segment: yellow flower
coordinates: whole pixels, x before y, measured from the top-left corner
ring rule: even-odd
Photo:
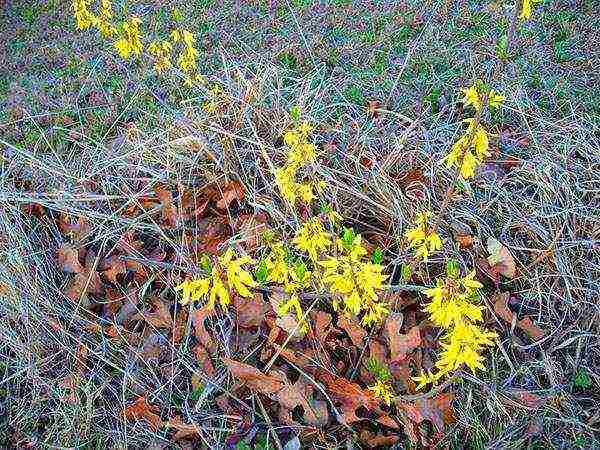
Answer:
[[[444,159],[447,167],[451,167],[456,166],[459,170],[461,175],[465,180],[474,177],[476,168],[489,154],[489,140],[486,129],[480,124],[475,125],[474,119],[464,119],[468,124],[468,128],[465,133],[452,147],[450,152]]]
[[[505,100],[506,98],[504,95],[493,90],[491,90],[488,97],[488,103],[490,107],[492,107],[496,108],[500,107]]]
[[[210,279],[200,278],[193,280],[187,280],[182,283],[175,288],[176,291],[182,290],[182,297],[179,302],[183,305],[187,304],[191,301],[196,301],[203,297],[209,292],[210,284]]]
[[[295,175],[295,170],[293,167],[275,168],[275,182],[283,199],[287,201],[291,204],[295,204],[297,196],[297,184],[294,179]]]
[[[415,227],[407,229],[404,235],[408,242],[410,247],[415,248],[415,257],[418,259],[427,260],[430,254],[440,250],[443,246],[441,238],[436,232],[431,230],[429,223],[432,213],[425,211],[417,214],[415,218]]]
[[[212,275],[211,282],[212,286],[210,290],[209,295],[208,308],[214,308],[215,301],[218,299],[220,304],[223,309],[230,303],[230,297],[229,292],[225,286],[222,280],[221,274],[221,270],[215,265],[212,270]]]
[[[337,241],[341,254],[337,257],[330,257],[317,263],[324,268],[322,278],[324,283],[328,285],[330,291],[334,296],[334,308],[337,309],[338,303],[335,296],[341,297],[344,309],[351,314],[356,315],[363,314],[361,321],[363,325],[370,325],[379,322],[389,314],[388,303],[384,300],[379,298],[377,292],[383,289],[383,283],[389,277],[382,274],[382,265],[374,264],[363,258],[366,252],[360,241],[360,234],[354,238],[353,245],[345,245],[341,239]]]
[[[299,250],[307,253],[312,261],[316,261],[319,253],[327,249],[331,244],[330,234],[326,232],[321,221],[317,218],[311,218],[303,224],[301,228],[292,242]]]
[[[430,371],[424,371],[421,375],[414,377],[410,378],[417,383],[416,390],[420,390],[425,387],[429,384],[436,384],[442,375],[440,372],[434,374]]]
[[[252,293],[248,288],[253,288],[258,286],[258,285],[250,273],[244,270],[241,266],[252,262],[251,258],[247,256],[236,258],[233,249],[229,248],[219,261],[221,266],[225,268],[226,272],[227,282],[230,288],[235,290],[240,295],[243,297],[252,297]]]
[[[378,380],[374,385],[368,387],[368,390],[372,391],[374,396],[381,399],[385,404],[389,406],[394,398],[395,397],[395,393],[389,381]]]
[[[523,0],[522,8],[521,13],[518,18],[522,20],[527,20],[531,18],[532,12],[532,6],[536,4],[542,3],[542,0]]]
[[[464,96],[462,102],[467,106],[472,106],[477,112],[481,109],[483,105],[481,97],[479,93],[475,84],[470,87],[466,88],[462,88],[461,91]]]
[[[292,310],[295,314],[296,319],[299,325],[300,332],[305,333],[308,331],[308,325],[304,319],[304,314],[298,297],[296,294],[292,294],[289,299],[279,304],[277,311],[278,315],[282,317],[285,316]]]
[[[116,28],[112,25],[111,20],[113,18],[113,14],[111,0],[101,0],[100,9],[100,16],[98,19],[97,27],[101,34],[105,38],[109,38],[118,33]]]
[[[75,19],[79,30],[84,30],[97,23],[98,19],[90,12],[88,8],[90,0],[73,0],[72,6],[74,14]]]
[[[141,34],[140,29],[141,20],[138,16],[133,16],[123,24],[123,31],[119,39],[114,43],[114,47],[122,58],[127,59],[132,55],[139,56],[142,50]]]

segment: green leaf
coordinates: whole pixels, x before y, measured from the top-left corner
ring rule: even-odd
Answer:
[[[268,277],[268,271],[266,261],[263,259],[261,259],[258,264],[255,273],[255,279],[260,283],[265,283]]]
[[[410,264],[402,263],[401,268],[401,279],[405,282],[409,281],[412,275],[412,267]]]
[[[201,386],[192,391],[192,392],[190,396],[190,400],[195,401],[197,401],[203,393],[204,389],[202,386]]]
[[[383,258],[383,251],[379,248],[375,248],[372,254],[372,260],[373,264],[378,264],[379,266],[382,262]]]
[[[367,361],[366,366],[367,370],[379,381],[388,381],[391,377],[391,373],[387,366],[383,363],[377,359],[372,357]]]
[[[300,118],[301,114],[301,111],[299,106],[295,105],[290,109],[290,115],[291,117],[294,122],[298,122]]]
[[[204,271],[209,273],[212,272],[212,264],[209,256],[205,254],[201,257],[200,262],[200,266]]]
[[[307,268],[305,263],[301,260],[299,258],[295,263],[294,267],[295,269],[296,274],[300,280],[303,280],[307,272]]]
[[[460,267],[458,261],[454,259],[449,259],[446,263],[446,268],[447,276],[453,278],[458,278],[460,274]]]
[[[341,239],[343,244],[346,249],[351,249],[355,238],[356,236],[354,230],[351,228],[344,228],[344,231]]]
[[[592,381],[590,377],[587,372],[583,369],[579,369],[575,376],[573,380],[573,383],[574,387],[584,389],[588,389],[592,387]]]

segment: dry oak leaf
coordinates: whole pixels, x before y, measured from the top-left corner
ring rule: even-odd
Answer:
[[[264,374],[259,370],[254,367],[228,358],[224,358],[223,361],[227,366],[232,375],[239,380],[245,383],[247,387],[260,393],[271,397],[277,394],[285,385],[282,379],[278,377]]]
[[[192,316],[193,320],[194,332],[197,339],[206,349],[211,349],[213,346],[213,340],[210,334],[207,330],[205,324],[205,319],[213,315],[215,310],[205,306],[201,308],[194,311]]]
[[[148,403],[146,397],[140,396],[135,401],[135,402],[126,407],[123,411],[123,415],[125,419],[134,421],[144,419],[157,431],[162,423],[162,422],[158,414],[158,408],[155,406]]]
[[[315,378],[324,384],[328,394],[334,399],[341,404],[342,415],[337,419],[343,423],[349,424],[361,420],[356,414],[356,410],[361,407],[365,408],[369,411],[378,409],[379,401],[372,396],[369,391],[362,389],[359,385],[321,369],[315,371]]]
[[[546,335],[545,331],[535,325],[528,316],[521,320],[517,320],[516,314],[511,311],[508,306],[508,302],[510,298],[510,294],[505,292],[506,293],[499,293],[495,294],[494,311],[504,320],[509,323],[515,322],[516,326],[523,330],[525,332],[533,339],[538,340]]]
[[[73,247],[67,244],[65,244],[58,248],[57,253],[58,264],[63,271],[70,273],[76,273],[74,274],[82,273],[84,269],[79,260],[79,251]]]
[[[216,204],[217,208],[222,209],[227,209],[231,203],[235,200],[240,201],[244,199],[245,194],[245,190],[241,183],[237,181],[233,181],[226,183],[222,186],[216,188],[221,197]]]
[[[264,301],[262,293],[258,292],[251,298],[246,298],[236,295],[233,299],[234,307],[236,311],[237,323],[240,327],[245,328],[260,327],[265,319],[267,312],[271,309],[269,304]]]
[[[492,269],[510,279],[514,278],[516,274],[516,266],[514,258],[506,247],[493,237],[489,237],[487,241],[487,250],[489,254],[487,260],[491,266]]]
[[[403,323],[403,315],[400,313],[391,313],[386,320],[385,328],[389,342],[390,354],[390,358],[392,362],[405,360],[410,353],[422,345],[420,330],[418,326],[415,326],[410,329],[407,334],[400,334],[400,330]]]
[[[158,186],[155,188],[155,192],[161,204],[161,208],[162,220],[165,226],[173,228],[177,226],[179,217],[177,210],[173,202],[173,193],[162,186]]]
[[[430,421],[436,431],[439,433],[443,432],[444,424],[454,423],[454,418],[451,403],[454,397],[453,393],[443,393],[431,398],[421,399],[411,402],[396,401],[396,406],[405,413],[412,422],[419,424],[424,420]]]
[[[126,275],[127,269],[125,262],[117,255],[113,255],[105,259],[102,265],[102,273],[112,284],[117,284],[117,275]]]
[[[173,322],[169,309],[165,303],[157,297],[155,297],[151,300],[154,310],[153,312],[145,311],[141,311],[130,319],[132,320],[144,321],[156,328],[172,328]]]
[[[73,261],[74,254],[70,249],[67,253],[59,254],[59,258],[67,258],[67,260],[61,261],[64,269],[69,269],[66,271],[75,271],[75,275],[68,285],[66,294],[68,298],[75,302],[81,299],[88,303],[87,296],[88,293],[97,294],[101,294],[103,286],[98,273],[95,269],[95,254],[91,251],[87,252],[85,260],[85,267],[78,263],[78,259]]]
[[[474,239],[472,235],[464,234],[456,234],[455,239],[461,249],[469,248],[472,247],[473,243],[474,243]]]
[[[367,333],[359,324],[356,320],[347,316],[343,314],[338,318],[338,327],[344,330],[348,334],[354,346],[362,346],[364,340],[367,335]]]
[[[199,436],[199,427],[194,424],[187,424],[182,420],[180,416],[176,415],[173,418],[163,423],[164,427],[173,428],[177,431],[172,437],[173,440],[176,441],[187,439]]]
[[[519,403],[532,410],[537,410],[542,406],[547,403],[548,399],[532,393],[527,391],[522,391],[518,392],[514,392],[513,396],[516,398]]]
[[[285,380],[283,388],[277,393],[277,399],[281,407],[280,416],[287,423],[293,423],[292,416],[292,410],[298,406],[302,407],[304,420],[310,425],[315,426],[325,425],[329,418],[327,408],[325,402],[312,400],[313,387],[301,377],[293,384],[290,384],[284,373],[278,373],[278,376]]]

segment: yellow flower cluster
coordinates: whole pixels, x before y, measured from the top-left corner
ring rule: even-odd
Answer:
[[[365,325],[371,325],[379,322],[389,314],[387,301],[379,298],[377,291],[384,289],[383,283],[389,277],[382,274],[383,267],[364,258],[367,252],[362,243],[360,234],[351,239],[337,240],[337,246],[340,253],[336,256],[330,256],[325,260],[319,261],[319,265],[324,268],[323,280],[329,287],[330,292],[334,294],[333,303],[334,309],[338,309],[340,305],[340,297],[343,308],[347,313],[358,316],[362,314],[361,322]]]
[[[315,161],[317,153],[316,146],[309,141],[309,136],[312,128],[308,122],[304,121],[292,129],[285,132],[283,136],[284,143],[288,146],[288,150],[286,164],[282,167],[275,169],[275,182],[282,197],[291,204],[294,205],[298,199],[309,205],[315,197],[315,191],[321,190],[324,186],[324,181],[300,183],[295,180],[299,169],[305,165]]]
[[[210,114],[214,114],[217,110],[221,94],[223,93],[223,89],[218,83],[213,83],[209,90],[210,99],[203,102],[202,107],[204,111]]]
[[[191,86],[195,83],[204,83],[204,77],[203,77],[197,73],[197,62],[199,53],[195,46],[195,37],[191,32],[185,29],[180,30],[176,29],[171,31],[171,38],[174,43],[183,43],[183,48],[177,59],[178,66],[185,76],[185,86]]]
[[[171,67],[171,58],[172,45],[170,41],[166,40],[157,40],[150,43],[148,47],[148,52],[154,59],[154,66],[157,74],[161,74],[164,71]]]
[[[187,280],[176,287],[176,291],[182,290],[182,297],[179,302],[184,305],[192,301],[196,301],[204,297],[208,296],[208,307],[213,308],[216,300],[218,300],[222,308],[226,307],[230,302],[230,291],[234,291],[243,297],[251,297],[252,293],[249,289],[257,286],[256,282],[253,278],[251,274],[241,267],[246,264],[252,263],[252,259],[248,256],[244,256],[237,258],[233,250],[229,249],[218,260],[212,267],[210,278],[199,278],[192,280]],[[222,280],[225,274],[226,283]]]
[[[542,3],[543,0],[523,0],[521,14],[520,12],[519,18],[522,20],[527,20],[531,18],[532,12],[532,6],[538,4]]]
[[[117,28],[113,23],[114,15],[112,5],[112,0],[100,0],[100,15],[96,16],[89,10],[90,0],[72,0],[72,7],[78,30],[84,30],[93,26],[98,29],[103,38],[117,37],[112,44],[119,55],[124,59],[128,59],[132,56],[140,56],[143,49],[141,27],[141,19],[134,15]],[[159,75],[172,66],[171,55],[174,43],[182,43],[182,48],[177,59],[178,66],[185,75],[185,85],[191,86],[195,83],[205,83],[204,77],[197,72],[198,51],[195,46],[195,39],[192,33],[184,29],[175,29],[170,34],[171,40],[154,40],[148,46],[147,51],[153,57],[155,70]]]
[[[369,386],[368,390],[372,391],[374,396],[381,399],[385,404],[389,406],[395,396],[395,393],[393,389],[389,380],[377,380],[374,385]]]
[[[267,273],[266,281],[269,282],[283,285],[285,292],[290,295],[287,300],[279,304],[277,311],[278,315],[283,316],[287,315],[290,310],[294,312],[297,320],[300,326],[300,331],[305,333],[308,329],[308,325],[302,316],[304,316],[297,291],[308,287],[311,280],[311,272],[302,261],[298,260],[294,263],[290,254],[282,242],[276,242],[271,247],[271,251],[265,260],[265,266]]]
[[[461,91],[463,95],[462,102],[467,106],[471,106],[478,112],[483,108],[484,104],[484,99],[477,86],[474,84],[467,88],[462,88]],[[505,96],[491,89],[487,95],[487,101],[489,106],[492,107],[497,108],[501,106],[505,99]]]
[[[322,223],[318,217],[313,217],[305,222],[292,241],[298,250],[305,252],[309,255],[309,257],[313,262],[317,261],[319,254],[327,249],[331,244],[331,235],[327,232],[326,232]]]
[[[426,261],[431,253],[438,251],[442,248],[442,241],[440,237],[430,224],[430,220],[432,215],[428,210],[417,214],[415,220],[415,226],[406,230],[405,237],[408,241],[410,247],[416,248],[415,255],[416,257]]]
[[[76,22],[78,30],[85,30],[97,23],[97,20],[93,13],[89,11],[88,7],[90,3],[90,0],[73,0],[72,4],[73,12]]]
[[[122,31],[119,38],[114,42],[114,46],[120,56],[125,59],[129,59],[131,55],[140,56],[142,51],[142,45],[140,28],[141,20],[138,16],[131,16],[129,20],[123,23],[122,27]]]
[[[436,287],[425,290],[424,294],[431,300],[424,310],[429,314],[430,320],[436,325],[447,330],[441,340],[442,351],[435,365],[437,373],[428,372],[414,378],[418,385],[418,390],[430,383],[435,383],[441,378],[456,370],[464,364],[473,371],[477,369],[484,370],[482,351],[487,346],[493,345],[496,334],[485,330],[476,323],[483,322],[482,312],[484,308],[474,302],[478,296],[478,290],[483,286],[475,278],[475,270],[462,278],[449,275],[437,280]]]
[[[312,273],[304,265],[292,266],[290,263],[290,258],[282,242],[277,242],[272,246],[270,254],[266,257],[267,281],[278,284],[283,285],[286,292],[293,293],[300,289],[308,287]]]
[[[101,0],[100,9],[100,15],[97,20],[97,27],[101,34],[103,38],[109,38],[118,33],[116,27],[112,24],[113,14],[112,5],[111,0]]]
[[[489,139],[487,131],[481,123],[481,113],[483,108],[486,104],[491,107],[499,107],[505,99],[503,95],[491,90],[486,93],[482,93],[475,83],[471,87],[461,90],[464,96],[463,101],[467,106],[471,106],[477,111],[477,118],[464,119],[468,126],[466,131],[452,147],[450,153],[443,159],[448,167],[456,167],[459,171],[461,176],[466,180],[474,177],[476,168],[480,165],[489,154]]]

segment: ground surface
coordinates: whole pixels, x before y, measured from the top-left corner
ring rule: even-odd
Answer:
[[[316,127],[315,138],[326,154],[321,169],[347,222],[383,245],[388,272],[395,273],[409,252],[399,241],[419,205],[438,208],[451,176],[438,162],[452,144],[465,111],[458,105],[458,90],[479,78],[507,95],[506,108],[487,119],[495,132],[493,157],[453,203],[440,224],[447,255],[459,259],[462,270],[478,266],[486,285],[487,323],[500,335],[499,346],[487,354],[487,373],[465,374],[446,391],[455,393],[453,420],[444,420],[442,448],[598,448],[600,364],[600,144],[600,4],[595,0],[543,2],[530,21],[519,24],[515,54],[502,61],[499,45],[513,10],[499,1],[325,1],[221,2],[205,0],[178,4],[185,25],[199,36],[203,74],[224,84],[232,99],[220,118],[211,118],[200,107],[208,91],[183,88],[176,74],[158,79],[145,63],[122,62],[94,32],[76,32],[67,1],[6,1],[0,12],[0,263],[0,356],[0,445],[19,448],[113,448],[243,447],[278,448],[300,433],[304,445],[365,447],[376,442],[411,448],[404,427],[384,427],[372,419],[367,428],[348,430],[329,413],[329,425],[309,434],[306,419],[294,417],[296,426],[284,426],[263,396],[240,393],[220,360],[227,357],[263,368],[273,355],[266,325],[250,317],[242,327],[234,312],[205,321],[212,337],[206,338],[198,321],[175,307],[173,272],[160,263],[180,264],[188,229],[170,226],[163,200],[157,214],[130,214],[157,196],[156,183],[174,194],[181,209],[183,192],[194,187],[214,201],[224,193],[208,186],[239,180],[246,190],[244,201],[224,210],[210,204],[201,222],[200,235],[247,243],[248,237],[236,219],[259,213],[267,215],[270,229],[286,234],[295,226],[279,205],[265,161],[279,158],[277,138],[289,122],[288,110],[296,104]],[[131,266],[111,286],[113,297],[98,297],[86,284],[76,302],[69,298],[74,279],[57,261],[57,249],[67,244],[96,255],[128,254],[121,243],[124,235],[141,240],[147,269]],[[331,354],[339,375],[365,386],[357,371],[364,351],[381,336],[374,330],[356,354],[342,350],[352,344],[334,316],[336,341]],[[153,429],[149,421],[123,420],[122,410],[140,395],[147,397],[164,421],[177,416],[192,427],[189,436],[174,440],[172,427]],[[498,238],[516,259],[517,277],[492,280],[478,265],[489,237]],[[134,283],[141,300],[134,309],[159,314],[138,291],[151,288],[178,324],[138,319],[125,327],[122,293],[130,294]],[[161,2],[123,1],[155,33],[169,29],[171,11]],[[404,334],[417,322],[419,295],[404,293]],[[495,305],[500,294],[508,295],[509,321]],[[461,249],[455,236],[470,235],[474,243]],[[217,348],[209,362],[197,342]],[[542,334],[527,332],[522,320],[531,320]],[[432,425],[424,420],[419,433],[432,436]],[[289,361],[274,366],[283,371],[294,365]],[[227,216],[227,230],[215,231]],[[256,100],[244,107],[249,91]],[[428,270],[439,271],[435,258]],[[417,446],[437,445],[424,439]],[[93,279],[87,265],[84,280]]]

